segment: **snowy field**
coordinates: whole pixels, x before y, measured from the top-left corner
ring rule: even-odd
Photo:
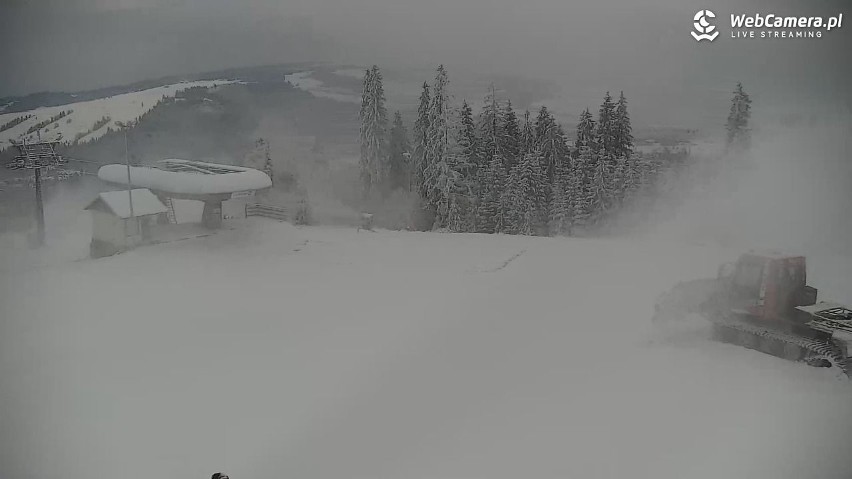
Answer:
[[[321,80],[314,77],[314,71],[304,71],[284,76],[286,80],[295,87],[308,92],[319,98],[325,98],[347,103],[361,103],[361,94],[360,87],[356,90],[328,86]],[[384,84],[386,97],[389,105],[404,110],[416,110],[422,81],[396,81],[391,78],[384,78]],[[364,69],[352,68],[334,70],[331,74],[342,77],[355,78],[362,82],[365,74]]]
[[[326,98],[342,102],[353,103],[360,103],[360,96],[353,92],[345,89],[328,87],[320,80],[313,77],[313,71],[296,72],[289,75],[285,75],[285,80],[296,88],[306,91],[319,98]]]
[[[541,238],[377,231],[373,233],[332,227],[304,227],[256,219],[227,222],[228,228],[211,237],[149,247],[102,260],[59,261],[36,269],[0,272],[0,428],[11,448],[0,452],[0,478],[202,478],[221,470],[238,479],[297,478],[301,479],[736,478],[794,478],[847,479],[851,476],[852,386],[829,373],[709,340],[703,323],[661,330],[649,324],[654,297],[678,280],[715,274],[717,264],[737,253],[694,244],[642,240]]]
[[[78,134],[86,134],[78,139],[83,142],[94,140],[106,134],[108,128],[118,129],[117,123],[133,121],[152,109],[164,97],[174,97],[176,93],[194,87],[209,87],[234,83],[230,80],[184,82],[88,101],[50,107],[45,107],[22,112],[0,114],[0,124],[4,124],[18,117],[32,115],[29,119],[7,130],[0,132],[0,150],[9,147],[9,140],[21,141],[25,139],[35,141],[38,137],[35,131],[27,134],[27,130],[39,123],[58,115],[62,112],[71,110],[70,114],[41,128],[41,140],[59,140],[69,142],[74,140]],[[96,123],[108,116],[111,120],[103,124],[95,130]]]

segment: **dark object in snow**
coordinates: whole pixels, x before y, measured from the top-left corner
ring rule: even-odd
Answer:
[[[312,223],[310,207],[306,200],[302,199],[297,206],[296,213],[294,217],[294,221],[296,225],[308,225]]]
[[[215,473],[211,476],[211,479],[228,479],[230,478],[226,475],[219,472]]]
[[[361,223],[358,229],[358,231],[363,229],[368,231],[372,231],[373,225],[373,214],[367,213],[361,213]]]

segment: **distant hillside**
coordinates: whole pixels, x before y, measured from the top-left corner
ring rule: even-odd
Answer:
[[[220,80],[184,82],[87,101],[52,107],[42,107],[17,114],[0,114],[0,150],[11,147],[11,141],[34,141],[43,140],[58,141],[65,144],[90,142],[95,140],[112,130],[120,129],[120,124],[136,121],[160,103],[173,98],[182,91],[194,88],[204,89],[232,83],[233,80]]]
[[[72,92],[40,92],[22,96],[12,96],[0,98],[0,114],[18,113],[42,107],[52,107],[93,100],[185,82],[206,81],[221,79],[239,80],[249,82],[267,82],[279,80],[286,74],[308,67],[313,64],[294,63],[290,64],[234,68],[187,75],[176,75],[144,80],[125,85],[113,86],[91,90]]]

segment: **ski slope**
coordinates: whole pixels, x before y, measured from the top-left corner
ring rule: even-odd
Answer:
[[[118,129],[118,123],[134,121],[153,108],[164,98],[174,97],[176,93],[194,87],[212,87],[236,82],[232,80],[212,80],[208,81],[189,81],[88,101],[49,107],[44,107],[22,112],[0,114],[0,126],[18,117],[32,115],[29,119],[7,130],[0,132],[0,150],[10,147],[9,141],[36,141],[39,137],[37,132],[26,133],[28,129],[65,111],[71,111],[68,115],[40,129],[41,140],[55,140],[65,142],[73,142],[76,138],[80,142],[92,141],[106,134],[108,128]],[[95,128],[99,120],[102,124],[99,128]],[[106,122],[101,121],[105,117],[110,119]],[[78,133],[84,135],[77,138]]]
[[[297,227],[260,219],[234,221],[212,237],[142,248],[100,260],[66,261],[0,275],[0,475],[4,478],[202,478],[221,470],[236,479],[339,479],[696,478],[850,478],[849,433],[852,429],[852,386],[826,372],[706,339],[705,325],[687,323],[671,330],[654,330],[649,321],[655,296],[680,279],[715,274],[718,261],[731,259],[731,251],[664,241],[542,238],[377,231],[373,233],[333,227]],[[836,272],[848,280],[849,264]]]

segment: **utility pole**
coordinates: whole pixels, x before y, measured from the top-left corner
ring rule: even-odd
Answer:
[[[35,244],[38,248],[45,244],[45,223],[41,179],[41,168],[49,169],[67,162],[55,152],[56,141],[29,143],[25,140],[20,143],[12,141],[13,145],[19,150],[19,156],[5,166],[11,169],[29,169],[34,170],[34,175],[36,207],[36,224],[37,228]]]
[[[129,220],[135,224],[135,217],[133,205],[132,192],[133,186],[131,180],[131,168],[129,156],[128,135],[128,130],[133,126],[133,122],[116,122],[116,125],[122,129],[124,134],[125,152],[125,158],[127,170],[128,197],[129,203],[130,216]],[[134,227],[134,234],[138,233],[138,227]],[[128,222],[125,222],[125,236],[127,236],[126,226]]]
[[[45,222],[43,202],[41,183],[41,168],[35,168],[34,171],[35,186],[36,202],[37,207],[36,211],[37,231],[36,244],[40,247],[44,245],[45,241]]]

